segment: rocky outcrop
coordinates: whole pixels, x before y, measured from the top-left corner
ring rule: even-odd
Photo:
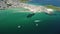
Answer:
[[[5,2],[5,0],[0,0],[0,9],[4,9],[8,7],[7,6]]]
[[[20,1],[18,0],[0,0],[0,9],[4,9],[9,8],[19,7],[20,3],[19,5]]]

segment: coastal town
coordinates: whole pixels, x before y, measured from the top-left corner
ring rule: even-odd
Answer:
[[[53,12],[53,9],[47,8],[43,6],[37,6],[29,4],[28,4],[21,2],[19,1],[21,0],[0,0],[0,9],[12,8],[21,7],[29,10],[34,13],[39,12],[45,12],[49,14]]]

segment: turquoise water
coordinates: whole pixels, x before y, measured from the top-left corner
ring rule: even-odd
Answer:
[[[10,8],[12,9],[0,10],[0,34],[60,34],[60,12],[56,12],[54,13],[58,15],[48,15],[44,13],[37,13],[33,16],[31,18],[27,18],[27,15],[31,14],[31,12],[22,12],[20,11],[25,11],[25,9],[21,8]],[[48,5],[46,4],[50,5],[51,3],[51,5],[60,6],[59,2],[60,3],[58,0],[52,0],[46,1],[48,0],[33,0],[33,1],[28,4],[41,5]],[[40,22],[36,22],[38,23],[34,22],[36,20],[40,20]],[[18,28],[18,26],[21,26],[21,28]],[[35,25],[38,24],[38,26]]]
[[[14,9],[1,10],[0,11],[0,33],[5,34],[59,34],[60,32],[60,15],[48,15],[44,13],[36,13],[33,17],[29,18],[27,18],[27,15],[31,13],[29,12],[18,12],[20,10],[21,11],[23,11],[18,8],[12,8]],[[36,22],[33,22],[36,20],[40,20],[40,22],[38,22],[39,25],[38,26],[34,25],[37,23]],[[21,26],[21,28],[18,28],[18,26]],[[17,12],[16,12],[16,11],[17,11]]]

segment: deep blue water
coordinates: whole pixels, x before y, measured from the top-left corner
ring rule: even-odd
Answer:
[[[33,0],[29,3],[39,4],[44,5],[49,5],[60,6],[59,2],[60,4],[60,0]]]

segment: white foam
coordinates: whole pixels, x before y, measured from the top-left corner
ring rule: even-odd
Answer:
[[[35,25],[38,26],[38,24]]]
[[[54,10],[52,9],[47,9],[46,13],[50,14],[53,13]]]
[[[21,28],[20,24],[18,27],[19,28]]]
[[[49,11],[53,11],[53,9],[46,9]]]
[[[40,22],[42,20],[36,20],[33,22]]]

